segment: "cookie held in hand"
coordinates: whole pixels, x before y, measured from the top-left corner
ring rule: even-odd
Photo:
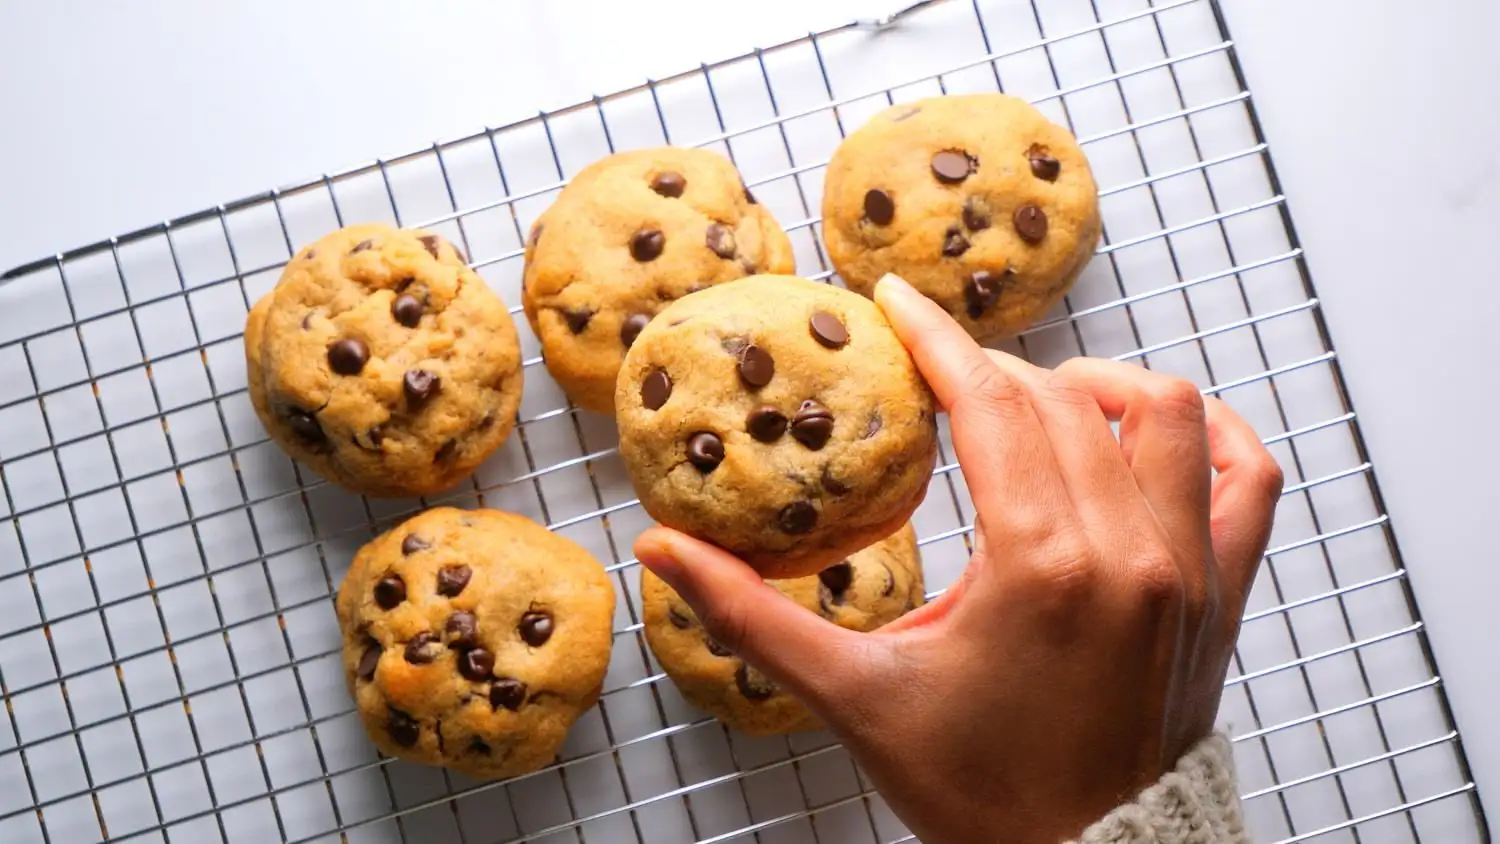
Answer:
[[[620,372],[615,400],[621,453],[641,503],[656,521],[726,548],[770,579],[812,575],[897,531],[921,502],[932,471],[937,444],[933,399],[906,350],[875,303],[842,289],[789,276],[757,276],[703,290],[672,304],[645,328],[629,351]]]
[[[581,547],[520,516],[492,510],[438,508],[421,513],[361,548],[340,588],[337,603],[346,678],[363,726],[381,752],[411,761],[443,766],[480,778],[511,777],[551,763],[573,722],[598,699],[611,651],[614,593],[603,567]]]

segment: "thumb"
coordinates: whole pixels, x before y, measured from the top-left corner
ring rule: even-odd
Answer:
[[[724,550],[668,528],[654,527],[637,539],[634,550],[640,562],[674,589],[697,615],[709,635],[815,708],[847,688],[858,668],[858,649],[863,636],[831,623],[794,602],[766,582],[744,562]]]

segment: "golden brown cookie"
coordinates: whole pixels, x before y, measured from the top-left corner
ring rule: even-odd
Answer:
[[[548,370],[576,404],[593,412],[612,413],[615,380],[623,355],[649,319],[677,298],[700,289],[756,273],[791,273],[795,267],[790,241],[771,216],[747,190],[734,166],[719,154],[699,149],[665,147],[614,154],[581,170],[534,225],[527,243],[523,300],[527,317],[540,341]]]
[[[823,235],[834,266],[849,288],[870,297],[879,278],[893,272],[939,303],[975,337],[988,340],[1015,334],[1035,322],[1067,292],[1093,254],[1101,232],[1096,185],[1083,152],[1067,130],[1052,123],[1025,101],[1000,94],[971,94],[924,99],[884,109],[840,145],[830,161],[825,182]]]
[[[346,677],[364,727],[381,752],[419,763],[444,766],[481,778],[509,777],[535,770],[552,761],[575,719],[597,701],[611,652],[614,593],[603,567],[581,547],[522,517],[498,511],[439,508],[423,512],[361,548],[344,580],[336,600]]]
[[[288,263],[278,284],[250,311],[245,334],[248,386],[254,408],[273,439],[290,455],[350,490],[376,496],[405,496],[438,492],[468,475],[505,440],[512,428],[522,389],[520,347],[507,309],[452,245],[437,235],[368,223],[335,231],[302,251]]]
[[[709,637],[691,609],[664,581],[643,568],[641,584],[644,630],[650,649],[686,700],[732,727],[756,736],[821,729],[823,725],[803,704]],[[799,605],[849,630],[869,632],[924,604],[923,580],[915,533],[908,523],[893,535],[814,576],[768,582]]]
[[[809,576],[896,531],[910,516],[925,494],[937,450],[933,399],[908,353],[873,302],[842,289],[789,276],[757,276],[697,292],[671,305],[641,333],[621,368],[616,398],[621,453],[642,504],[656,521],[722,546],[751,564],[766,578]]]

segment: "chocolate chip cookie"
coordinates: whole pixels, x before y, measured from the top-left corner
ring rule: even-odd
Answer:
[[[419,763],[445,766],[479,778],[509,777],[535,770],[551,762],[575,719],[597,701],[611,651],[614,593],[603,567],[581,547],[522,517],[498,511],[439,508],[422,513],[362,547],[344,579],[337,600],[345,673],[364,727],[381,752]]]
[[[503,302],[466,263],[456,248],[438,235],[374,224],[352,226],[329,234],[291,258],[278,283],[250,312],[245,333],[248,389],[254,408],[273,439],[289,454],[327,478],[357,492],[378,496],[406,496],[438,492],[470,474],[510,434],[522,389],[521,357],[516,331]]]
[[[746,560],[767,578],[810,576],[894,532],[912,513],[925,493],[937,448],[933,398],[878,306],[843,289],[788,276],[757,276],[704,290],[672,304],[647,326],[630,350],[621,369],[616,396],[621,453],[642,504],[656,521],[718,544]]]
[[[938,97],[897,105],[880,112],[839,146],[829,164],[825,182],[823,235],[834,266],[850,289],[868,296],[884,273],[895,273],[940,304],[976,338],[995,339],[1018,333],[1041,317],[1068,291],[1094,253],[1101,232],[1096,185],[1083,152],[1067,130],[1052,123],[1025,101],[999,93]]]
[[[643,569],[641,587],[645,636],[653,653],[686,700],[734,728],[755,736],[822,729],[822,724],[802,703],[708,636],[692,610],[664,581]],[[924,604],[924,586],[915,534],[909,523],[891,536],[810,577],[767,581],[775,588],[806,609],[848,629],[869,632]]]
[[[666,147],[619,153],[594,163],[578,174],[534,225],[526,246],[523,303],[550,372],[577,406],[599,413],[612,413],[615,381],[621,360],[646,323],[671,302],[688,293],[754,273],[792,273],[794,264],[790,241],[771,216],[747,190],[734,166],[720,155],[704,150]]]

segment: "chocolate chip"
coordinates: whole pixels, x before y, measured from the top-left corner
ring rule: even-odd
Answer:
[[[637,232],[632,238],[630,245],[630,250],[633,258],[639,262],[648,262],[657,258],[663,251],[665,239],[662,231],[655,229],[644,229]]]
[[[957,226],[952,226],[947,229],[942,249],[942,254],[947,257],[958,257],[964,254],[970,247],[970,243]]]
[[[394,574],[388,574],[378,581],[374,589],[374,597],[377,604],[382,610],[391,610],[401,604],[407,597],[406,587],[400,575]]]
[[[423,631],[409,640],[405,648],[404,656],[407,662],[414,664],[430,664],[436,659],[442,645],[433,633]]]
[[[454,597],[460,594],[471,580],[472,571],[469,566],[460,564],[445,566],[438,571],[436,589],[438,594],[447,597]]]
[[[739,259],[740,268],[747,276],[759,274],[760,270],[755,261],[749,257],[741,255]]]
[[[708,638],[706,641],[706,649],[713,655],[719,657],[728,657],[733,656],[732,652],[714,639]]]
[[[420,300],[409,294],[404,293],[394,298],[391,307],[392,317],[401,325],[408,328],[413,328],[417,327],[424,312],[424,308]]]
[[[735,674],[736,684],[740,692],[747,700],[756,701],[766,700],[775,694],[776,688],[774,684],[758,671],[745,664],[741,663]]]
[[[497,678],[490,688],[489,695],[489,700],[493,708],[503,707],[512,711],[517,711],[526,700],[527,685],[523,682],[513,678]]]
[[[678,608],[677,606],[668,604],[668,613],[669,619],[673,626],[679,629],[688,629],[692,624],[692,619]]]
[[[881,564],[885,574],[885,582],[881,594],[882,597],[888,597],[893,594],[895,587],[895,576],[890,566],[883,562]]]
[[[1014,214],[1013,221],[1016,230],[1022,239],[1031,244],[1039,243],[1046,236],[1048,225],[1047,217],[1041,208],[1031,203],[1017,208]]]
[[[701,472],[705,474],[710,473],[716,469],[724,459],[725,453],[722,441],[717,435],[709,432],[700,432],[691,436],[687,445],[687,458],[690,463]]]
[[[820,476],[820,484],[823,489],[836,496],[841,496],[848,493],[851,488],[846,484],[833,476],[830,467],[825,465]]]
[[[934,176],[941,182],[948,184],[954,184],[964,181],[973,171],[978,163],[971,157],[962,151],[954,150],[945,150],[937,153],[932,157],[930,165]]]
[[[325,441],[325,435],[314,413],[300,410],[289,410],[285,417],[288,425],[296,436],[304,440],[313,443]]]
[[[316,255],[316,249],[309,248],[305,254],[303,259],[309,260],[313,260]]]
[[[355,672],[359,678],[368,681],[374,677],[382,652],[382,648],[378,641],[372,638],[367,638],[365,649],[362,654]]]
[[[818,512],[810,501],[800,500],[787,505],[780,510],[777,516],[777,522],[780,529],[785,533],[793,535],[807,534],[815,527],[818,517]]]
[[[1034,144],[1027,150],[1027,156],[1033,175],[1037,178],[1054,183],[1060,174],[1061,165],[1059,161],[1039,145]]]
[[[455,648],[473,648],[478,646],[477,618],[473,613],[465,611],[459,611],[452,614],[446,622],[444,630],[446,643]]]
[[[812,335],[821,345],[831,349],[840,349],[848,343],[849,337],[846,327],[842,321],[835,315],[826,311],[816,311],[809,320],[809,324]]]
[[[771,355],[760,347],[753,344],[747,344],[739,353],[738,369],[741,380],[752,389],[763,387],[771,381],[774,374],[774,361]]]
[[[849,588],[853,581],[853,568],[850,562],[846,560],[825,569],[818,574],[819,579],[823,586],[827,588],[836,600],[841,600],[843,593]]]
[[[485,431],[492,427],[496,419],[494,411],[487,411],[478,424],[478,431]]]
[[[381,427],[377,426],[364,432],[362,440],[360,435],[356,435],[352,438],[356,446],[363,450],[377,452],[379,451],[384,438],[384,434]]]
[[[436,235],[429,234],[419,237],[420,241],[432,257],[436,259],[440,257],[439,247],[442,240]]]
[[[986,229],[991,225],[991,220],[988,212],[979,200],[971,196],[966,202],[962,212],[962,217],[965,227],[974,232]]]
[[[882,417],[878,410],[871,412],[865,429],[862,433],[860,439],[868,439],[872,437],[881,430],[883,423]]]
[[[899,114],[892,118],[892,122],[903,122],[921,112],[921,107],[913,106],[907,110]]]
[[[492,653],[482,648],[473,648],[462,652],[458,659],[458,672],[467,679],[476,682],[483,681],[489,677],[494,667],[495,658]]]
[[[314,315],[312,312],[308,312],[303,318],[300,323],[301,329],[305,331],[311,329],[311,321]]]
[[[675,172],[668,171],[657,174],[651,181],[651,189],[663,197],[672,198],[680,198],[685,190],[685,180],[683,176]]]
[[[357,253],[371,249],[374,245],[372,240],[367,239],[356,244],[351,250],[351,254]]]
[[[624,347],[628,348],[632,346],[640,333],[651,320],[651,315],[638,313],[629,316],[622,323],[620,331],[620,339]]]
[[[751,436],[758,441],[767,443],[774,442],[782,436],[788,425],[787,417],[772,406],[761,406],[751,411],[746,420],[746,427]]]
[[[874,224],[883,226],[891,223],[894,217],[895,209],[892,199],[887,193],[878,189],[871,189],[864,195],[864,217]]]
[[[815,451],[822,449],[830,439],[834,426],[834,419],[829,409],[816,401],[809,399],[801,404],[791,423],[791,436],[806,447]]]
[[[367,345],[361,340],[354,338],[347,338],[336,341],[327,348],[327,358],[331,369],[336,373],[342,375],[356,375],[361,371],[368,360],[369,352]]]
[[[490,755],[492,750],[489,744],[477,736],[472,736],[467,746],[467,752],[478,755]]]
[[[580,334],[586,329],[594,315],[594,311],[589,309],[570,309],[564,308],[559,310],[569,330],[575,335]]]
[[[725,259],[731,259],[735,257],[736,251],[736,241],[734,233],[730,228],[718,223],[711,223],[707,228],[705,238],[705,245],[719,257]]]
[[[419,407],[424,404],[441,390],[441,379],[431,371],[420,369],[412,369],[405,373],[403,379],[403,390],[408,403],[413,408]]]
[[[663,369],[655,369],[642,381],[641,398],[643,407],[649,410],[658,410],[667,402],[672,393],[673,385],[670,377]]]
[[[443,443],[435,453],[434,458],[435,462],[446,462],[456,454],[458,443],[457,439],[449,439]]]
[[[968,315],[976,320],[997,301],[1003,291],[1006,280],[1014,273],[1008,268],[1002,275],[985,270],[974,271],[965,285],[964,290]]]
[[[406,536],[403,540],[401,547],[402,554],[407,557],[417,552],[431,547],[430,542],[422,537],[413,533]]]
[[[531,647],[540,647],[549,640],[553,632],[553,621],[551,616],[545,612],[537,611],[532,611],[524,614],[519,625],[519,631],[523,640]]]
[[[420,727],[417,721],[406,713],[390,708],[388,715],[387,730],[391,738],[395,743],[404,747],[414,746],[420,738]]]

